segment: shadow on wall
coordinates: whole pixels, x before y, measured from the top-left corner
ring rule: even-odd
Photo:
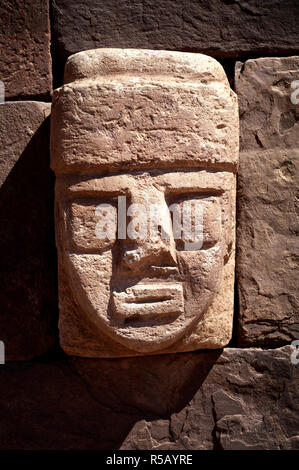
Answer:
[[[111,360],[72,358],[62,358],[19,364],[9,364],[1,370],[1,383],[2,408],[1,415],[4,422],[1,449],[95,449],[102,450],[151,448],[156,444],[164,444],[164,448],[184,448],[179,435],[187,436],[189,431],[185,429],[188,412],[188,405],[200,388],[222,351],[189,353]],[[198,411],[203,417],[196,420],[194,414],[188,425],[197,426],[197,442],[208,440],[199,433],[208,434],[210,441],[214,423],[211,407],[211,395],[200,397]]]
[[[0,291],[0,339],[5,343],[6,355],[6,360],[27,359],[43,354],[52,347],[57,336],[57,321],[58,317],[56,252],[54,236],[54,217],[53,213],[54,199],[54,176],[50,170],[49,163],[49,118],[47,118],[33,136],[7,177],[0,189],[0,238],[1,242]]]

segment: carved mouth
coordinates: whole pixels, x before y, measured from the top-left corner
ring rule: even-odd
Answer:
[[[124,320],[133,319],[144,319],[167,316],[176,316],[184,312],[184,305],[183,288],[181,284],[175,283],[162,284],[154,283],[152,284],[139,284],[129,288],[122,292],[113,292],[113,298],[114,310],[116,314],[120,315]]]

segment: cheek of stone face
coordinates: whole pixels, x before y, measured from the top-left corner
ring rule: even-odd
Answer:
[[[224,245],[223,234],[221,219],[221,207],[219,199],[215,197],[211,197],[208,199],[189,199],[192,203],[200,205],[202,217],[202,236],[199,250],[194,248],[194,243],[190,243],[190,239],[183,237],[182,240],[177,240],[178,259],[181,273],[184,283],[186,303],[186,310],[193,315],[196,311],[201,312],[206,310],[219,290],[222,277],[223,261],[223,249]]]
[[[185,312],[187,318],[200,318],[203,313],[206,312],[213,301],[221,286],[223,263],[223,251],[221,243],[219,243],[213,247],[206,250],[192,251],[182,251],[178,252],[178,260],[184,287],[185,303]]]
[[[190,286],[192,293],[195,295],[201,294],[205,291],[210,292],[214,294],[217,293],[222,276],[223,260],[223,249],[220,243],[209,249],[197,252],[185,251],[181,251],[179,254],[179,258],[180,268],[186,287]]]
[[[96,323],[99,319],[103,326],[108,323],[107,315],[110,296],[110,284],[112,273],[112,253],[110,249],[101,254],[81,253],[67,253],[67,266],[73,294],[84,312],[90,315]]]
[[[176,248],[180,251],[189,251],[198,252],[199,250],[204,251],[216,245],[220,240],[222,235],[221,224],[221,208],[219,200],[215,197],[205,198],[201,197],[189,198],[178,202],[177,206],[181,215],[182,228],[181,237],[176,239]]]
[[[112,247],[116,239],[117,219],[117,208],[110,204],[102,202],[89,200],[76,200],[70,204],[68,221],[68,225],[70,233],[71,246],[75,251],[84,252],[102,251]]]

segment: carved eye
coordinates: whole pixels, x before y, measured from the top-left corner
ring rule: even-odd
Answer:
[[[117,223],[117,211],[115,206],[109,203],[103,201],[86,199],[73,201],[70,206],[68,224],[73,248],[79,251],[93,252],[94,251],[102,251],[112,247],[116,239]]]
[[[221,207],[218,198],[213,196],[192,196],[188,195],[185,197],[181,197],[175,202],[168,206],[172,216],[173,232],[176,243],[177,250],[194,251],[211,248],[219,242],[221,235]]]

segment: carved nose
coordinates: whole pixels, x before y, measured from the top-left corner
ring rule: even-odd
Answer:
[[[124,241],[124,249],[122,259],[122,263],[127,269],[131,269],[144,266],[166,266],[173,267],[177,265],[175,242],[173,236],[171,219],[168,208],[164,199],[164,195],[157,191],[152,191],[147,198],[147,220],[145,224],[147,228],[145,237],[137,237],[133,240],[128,241]],[[149,200],[152,205],[149,208]]]
[[[142,243],[140,242],[132,249],[126,249],[123,255],[122,262],[127,268],[131,269],[135,269],[139,266],[140,267],[145,266],[154,266],[152,267],[166,266],[173,267],[177,265],[176,254],[174,242],[172,244],[170,240],[157,240],[151,242],[147,241]]]

